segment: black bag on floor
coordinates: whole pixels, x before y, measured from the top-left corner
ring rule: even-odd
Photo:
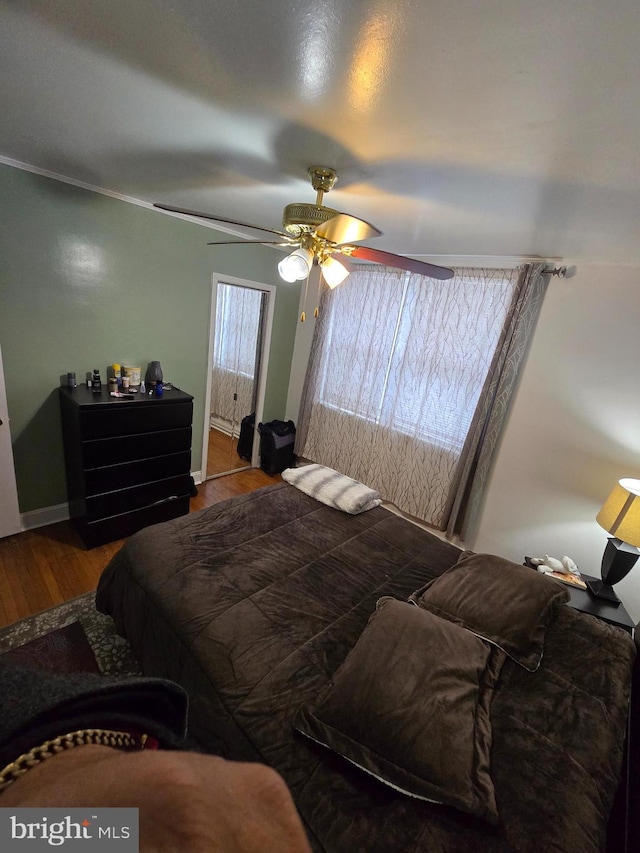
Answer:
[[[250,461],[252,456],[254,431],[255,425],[255,412],[242,418],[237,448],[237,454],[244,459]]]
[[[295,427],[294,422],[290,420],[286,422],[277,420],[259,424],[261,465],[262,470],[271,475],[282,472],[284,469],[295,466],[294,444],[295,440]]]

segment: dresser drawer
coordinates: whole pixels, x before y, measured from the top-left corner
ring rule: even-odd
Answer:
[[[181,451],[190,451],[191,447],[192,431],[190,426],[184,428],[116,437],[86,441],[82,443],[83,465],[84,469],[91,469],[119,463],[145,459]]]
[[[168,478],[183,474],[189,474],[191,455],[190,450],[178,453],[91,469],[85,471],[85,483],[86,495],[90,496],[146,483],[156,480]]]
[[[115,515],[149,506],[170,499],[183,496],[189,496],[191,488],[191,480],[188,474],[178,476],[147,483],[90,497],[86,499],[86,519],[90,521]]]
[[[159,523],[187,514],[189,510],[189,495],[173,499],[169,499],[161,503],[95,521],[88,523],[82,519],[77,520],[78,531],[87,547],[92,548],[105,543],[129,536],[146,526]]]
[[[114,405],[106,406],[93,410],[85,410],[80,412],[80,427],[82,440],[122,436],[191,426],[192,418],[192,402],[166,403],[159,400],[153,402],[141,401],[138,405],[122,406]]]

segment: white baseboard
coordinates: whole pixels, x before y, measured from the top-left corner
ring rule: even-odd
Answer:
[[[210,429],[214,428],[228,436],[235,434],[236,438],[239,428],[239,424],[236,422],[235,424],[230,421],[215,416],[211,416],[210,421]]]
[[[38,528],[46,525],[58,523],[69,519],[69,507],[68,503],[61,504],[21,513],[21,520],[22,530],[26,531]]]
[[[44,526],[57,523],[68,520],[70,516],[68,503],[63,503],[58,505],[42,508],[20,514],[21,528],[23,532]],[[202,471],[195,471],[190,473],[196,485],[202,483]]]

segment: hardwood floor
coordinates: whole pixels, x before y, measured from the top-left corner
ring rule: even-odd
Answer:
[[[120,540],[89,550],[85,548],[70,522],[62,522],[0,539],[0,627],[7,625],[95,589],[103,569],[125,540]],[[248,470],[207,481],[198,486],[198,495],[191,499],[191,511],[196,511],[219,501],[281,481],[280,475],[270,476],[259,469]]]
[[[282,477],[278,474],[274,475],[268,475],[260,469],[248,469],[243,471],[207,481],[198,486],[198,496],[191,499],[191,511],[195,511],[222,500],[282,481]]]
[[[209,428],[207,470],[207,477],[220,474],[248,466],[248,462],[237,454],[238,437],[232,437],[215,428]]]

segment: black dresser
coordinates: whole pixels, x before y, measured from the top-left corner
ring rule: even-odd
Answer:
[[[85,384],[74,388],[60,387],[61,412],[70,516],[84,543],[89,548],[127,536],[144,527],[188,513],[191,484],[190,474],[193,397],[178,389],[167,389],[161,397],[137,394],[134,400],[111,397],[107,388],[95,394]]]

